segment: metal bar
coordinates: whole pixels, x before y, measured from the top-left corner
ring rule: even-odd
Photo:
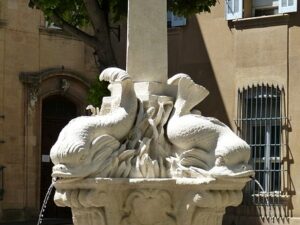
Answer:
[[[262,130],[262,120],[259,120],[259,140],[258,140],[261,145],[262,142],[262,134],[261,136]],[[262,116],[262,106],[263,98],[260,98],[260,119]],[[260,89],[260,96],[262,96],[263,92],[263,87],[261,84]],[[261,153],[262,155],[261,150],[263,148],[260,148],[258,153],[259,153],[258,159],[259,158],[261,158]],[[261,174],[259,171],[258,176],[259,174],[259,180],[261,183]],[[258,166],[259,164],[258,168],[260,171],[261,167],[261,165],[259,162]],[[258,203],[262,203],[260,201],[260,197]],[[255,169],[257,169],[256,167]]]
[[[238,89],[238,93],[237,106],[237,118],[240,118],[241,116],[241,106],[242,108],[241,99],[241,93],[240,89]],[[237,132],[240,137],[241,131],[241,126],[240,122],[242,121],[238,120],[237,123]]]
[[[271,190],[271,173],[270,168],[271,170],[270,156],[270,152],[271,134],[271,124],[266,120],[265,119],[265,124],[266,130],[267,140],[265,140],[266,146],[265,155],[266,159],[265,164],[267,165],[267,169],[266,176],[267,174],[266,180],[267,188],[267,195],[268,203],[270,203],[270,196],[269,194]],[[265,117],[268,117],[268,112],[270,104],[269,97],[268,99],[269,87],[267,83],[266,88],[266,93],[265,100],[266,98],[265,109]],[[270,213],[270,211],[268,212]],[[268,215],[270,216],[270,214]]]
[[[245,97],[244,95],[245,101],[244,114],[243,118],[244,118],[248,119],[249,117],[248,109],[249,105],[249,87],[247,84],[247,88],[243,93],[247,96]],[[245,139],[248,143],[249,142],[248,131],[249,127],[248,120],[246,120],[242,122],[246,122],[245,127],[243,127],[244,135],[244,141]]]
[[[246,103],[245,107],[246,105],[245,114],[246,118],[247,119],[248,119],[248,106],[249,102],[248,103],[249,99],[249,86],[247,86],[246,95]],[[247,121],[246,119],[246,126],[245,133],[245,140],[248,140],[248,130],[249,126],[248,125],[248,120]]]
[[[274,151],[274,147],[273,150],[271,145],[272,143],[272,138],[274,134],[273,135],[273,122],[275,122],[271,120],[270,123],[270,141],[269,145],[270,153],[268,161],[270,165],[270,191],[274,191],[275,189],[275,179],[273,169],[275,169],[276,163],[272,163],[271,161],[271,157],[273,153],[272,151]],[[270,90],[271,94],[270,95],[270,101],[269,106],[270,104],[269,111],[269,117],[272,118],[273,116],[273,85],[271,85]],[[274,197],[272,194],[270,201],[272,203],[274,203]],[[274,127],[275,131],[276,129],[276,127]]]
[[[278,140],[281,145],[280,146],[278,152],[279,150],[279,163],[278,161],[281,170],[284,168],[284,164],[280,163],[282,162],[282,153],[283,149],[282,140],[283,135],[282,126],[282,121],[280,118],[279,125],[279,132],[280,132],[279,136],[279,140]],[[283,112],[281,107],[283,103],[282,98],[282,96],[284,93],[284,91],[279,89],[278,85],[277,87],[277,91],[280,93],[279,98],[279,105],[277,102],[276,107],[277,105],[279,106],[278,113],[279,114],[282,116]],[[282,173],[284,172],[280,171],[278,175],[278,181],[280,190],[280,194],[282,190],[281,177],[284,174]],[[278,204],[280,200],[278,195]],[[278,99],[277,97],[276,102]],[[286,150],[286,145],[285,148]],[[284,116],[286,116],[285,114]],[[286,144],[285,142],[284,144]]]
[[[241,92],[241,99],[242,103],[241,114],[241,118],[244,118],[244,109],[245,105],[244,98],[244,87]],[[243,121],[241,121],[241,128],[240,126],[241,131],[241,135],[240,135],[242,139],[243,137],[243,127],[244,129],[243,125]]]
[[[253,162],[255,162],[252,164],[256,164],[257,154],[257,126],[256,122],[255,120],[255,125],[253,129],[254,129],[254,158]],[[257,99],[258,93],[258,87],[256,87],[255,102],[256,100],[255,109],[255,117],[259,116],[258,115],[258,97]],[[256,185],[254,181],[253,184],[253,188],[254,186],[253,194],[255,194],[256,193],[255,186]],[[254,168],[257,166],[253,167]]]
[[[275,158],[275,162],[273,164],[274,166],[274,170],[276,169],[278,163],[277,160],[277,146],[273,146],[273,154]],[[277,122],[276,120],[272,121],[274,122],[274,142],[276,145],[277,141]],[[275,94],[274,96],[276,97],[273,97],[275,101],[274,113],[274,117],[277,117],[277,89],[275,89],[276,96]],[[274,190],[277,191],[278,189],[277,184],[276,186],[277,173],[276,171],[273,171],[273,178]],[[278,201],[277,200],[276,195],[274,195],[273,198],[273,204]]]

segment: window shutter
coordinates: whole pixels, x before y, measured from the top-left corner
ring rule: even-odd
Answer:
[[[286,13],[293,12],[297,12],[297,0],[279,0],[279,13]]]
[[[243,14],[243,0],[225,0],[225,14],[226,20],[232,20],[242,18]]]
[[[172,13],[172,17],[171,24],[172,27],[185,26],[186,24],[186,18],[184,17],[180,17],[173,14],[175,13]]]

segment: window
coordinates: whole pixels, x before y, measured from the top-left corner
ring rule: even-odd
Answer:
[[[186,18],[184,17],[176,16],[173,12],[169,11],[167,13],[167,18],[168,28],[177,27],[185,26],[187,22],[186,23]]]
[[[225,0],[225,12],[226,20],[233,20],[242,18],[251,17],[263,16],[281,14],[285,13],[296,12],[297,10],[297,0]]]
[[[251,146],[251,158],[250,162],[255,170],[255,181],[250,182],[246,188],[245,193],[252,202],[256,204],[275,204],[279,203],[282,189],[282,178],[283,168],[282,164],[283,148],[283,143],[282,133],[285,117],[283,117],[283,90],[277,87],[266,85],[259,85],[242,89],[238,91],[238,117],[237,122],[239,135]]]

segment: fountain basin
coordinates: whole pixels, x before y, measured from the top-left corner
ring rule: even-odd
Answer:
[[[240,204],[242,200],[242,190],[246,182],[246,178],[233,180],[221,180],[209,178],[198,179],[194,178],[160,179],[139,179],[133,178],[129,179],[121,178],[90,178],[75,182],[57,181],[54,184],[56,191],[54,199],[57,205],[63,207],[71,207],[73,216],[74,225],[181,225],[194,225],[198,224],[213,225],[221,225],[226,206],[236,206]]]

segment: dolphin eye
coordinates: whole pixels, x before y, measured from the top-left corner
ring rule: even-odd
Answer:
[[[84,154],[80,156],[82,157],[79,158],[80,161],[84,161],[87,157],[87,156],[88,155]]]

